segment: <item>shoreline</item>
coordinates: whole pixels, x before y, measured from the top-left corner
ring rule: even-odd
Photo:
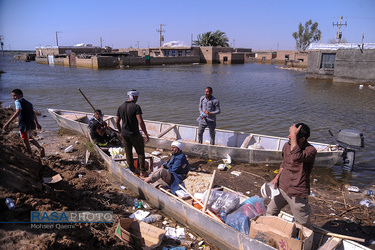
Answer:
[[[14,221],[18,218],[28,221],[31,211],[62,210],[108,209],[113,210],[117,221],[120,217],[127,217],[135,211],[130,208],[136,195],[128,190],[120,189],[121,183],[112,177],[93,155],[86,167],[82,164],[85,156],[86,146],[83,138],[72,133],[61,130],[57,133],[43,131],[36,137],[46,151],[46,157],[41,159],[37,157],[27,157],[21,153],[25,151],[17,133],[12,133],[15,129],[14,123],[11,130],[7,131],[2,130],[0,135],[4,144],[2,151],[2,162],[8,163],[2,170],[12,169],[12,175],[6,176],[9,181],[4,181],[4,174],[1,178],[1,199],[12,197],[16,206],[15,212],[8,210],[4,203],[0,208],[2,220]],[[335,233],[344,234],[368,239],[375,238],[374,222],[375,214],[375,207],[358,206],[359,202],[366,197],[363,193],[354,193],[342,188],[346,184],[334,179],[322,184],[320,176],[313,176],[312,180],[311,189],[315,196],[310,196],[309,201],[312,211],[312,222]],[[52,232],[47,232],[36,229],[30,230],[27,226],[17,225],[2,226],[0,230],[1,240],[4,246],[21,246],[26,243],[39,246],[43,249],[50,247],[98,247],[102,246],[116,248],[125,246],[113,234],[113,227],[118,223],[114,223],[112,228],[101,225],[88,226],[80,225],[72,232],[56,230]],[[256,165],[233,163],[231,170],[216,172],[215,185],[222,185],[249,196],[260,195],[260,187],[266,181],[271,181],[278,166]],[[187,156],[194,172],[212,173],[221,162],[213,160]],[[41,178],[55,175],[59,174],[63,177],[63,181],[53,184],[41,183]],[[75,149],[72,153],[65,153],[63,149],[73,144]],[[230,173],[235,170],[242,173],[238,176]],[[1,117],[5,118],[3,114],[7,109],[1,108]],[[156,149],[145,147],[149,153]],[[24,239],[20,240],[17,235],[25,235]],[[172,225],[177,225],[172,219],[168,218]],[[38,236],[41,232],[45,232],[43,237]],[[162,152],[164,156],[170,152]],[[362,232],[370,232],[366,236]],[[32,151],[37,150],[32,145]],[[217,249],[213,246],[209,249]],[[266,200],[265,205],[270,201]],[[290,212],[286,209],[282,211]],[[74,236],[74,232],[79,235]]]

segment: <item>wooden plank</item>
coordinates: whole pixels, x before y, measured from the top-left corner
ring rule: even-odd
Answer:
[[[247,148],[252,138],[252,135],[248,135],[250,136],[247,136],[240,147],[241,148]]]
[[[314,225],[313,226],[313,230],[316,234],[317,233],[325,235],[332,237],[336,237],[337,238],[351,240],[359,242],[365,242],[365,239],[349,236],[340,234],[332,233],[326,230],[321,228]]]
[[[160,133],[155,137],[160,138],[176,127],[175,123],[174,125],[166,129]]]
[[[213,173],[211,181],[209,187],[207,194],[207,196],[205,200],[203,208],[203,212],[205,212],[207,207],[208,199],[209,201],[210,194],[213,184],[216,172],[216,170],[214,170]]]

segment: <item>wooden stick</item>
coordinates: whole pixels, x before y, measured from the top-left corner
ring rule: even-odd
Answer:
[[[345,239],[352,240],[360,242],[365,242],[365,239],[355,237],[344,235],[327,232],[319,231],[315,231],[313,232],[317,233],[333,237]]]
[[[342,185],[342,194],[345,206],[345,209],[347,209],[347,204],[345,199],[344,190],[344,185]]]
[[[252,173],[245,171],[241,171],[243,172],[254,176],[260,178],[265,181],[267,180],[263,177]]]
[[[341,212],[338,216],[341,216],[347,212],[348,212],[352,210],[356,209],[361,206],[363,205],[358,204],[360,205],[355,206],[345,210],[346,211]]]
[[[203,207],[204,205],[197,199],[191,194],[180,184],[179,183],[180,188],[188,194],[189,194],[189,196],[201,206]],[[208,213],[209,214],[214,218],[221,222],[222,222],[222,221],[218,219],[214,213],[208,209],[207,211]],[[202,212],[203,214],[203,211]]]
[[[207,194],[206,200],[205,200],[203,208],[203,212],[205,212],[207,207],[208,199],[209,201],[210,194],[214,180],[216,172],[216,170],[214,170],[213,173],[211,181],[209,187]]]
[[[79,87],[78,89],[83,96],[89,104],[93,109],[95,112],[96,109],[94,107],[87,98],[81,90]]]

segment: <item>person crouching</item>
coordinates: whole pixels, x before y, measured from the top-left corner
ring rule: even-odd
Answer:
[[[172,155],[171,159],[154,172],[148,177],[143,180],[148,183],[153,183],[161,179],[170,186],[171,193],[176,194],[176,191],[182,188],[179,187],[180,183],[183,187],[185,182],[183,182],[186,178],[190,168],[186,155],[182,153],[183,145],[180,141],[174,141],[171,145],[171,149]]]

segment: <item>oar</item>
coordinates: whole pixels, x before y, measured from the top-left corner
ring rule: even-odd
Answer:
[[[94,107],[85,95],[81,90],[79,87],[78,89],[82,95],[92,108],[95,112],[96,109]],[[111,129],[107,126],[108,131],[111,132],[112,132],[113,131]],[[113,132],[118,133],[118,131],[113,130],[114,131]]]
[[[96,110],[93,105],[92,105],[88,99],[81,90],[79,87],[78,89],[83,96],[95,112],[95,110]]]

